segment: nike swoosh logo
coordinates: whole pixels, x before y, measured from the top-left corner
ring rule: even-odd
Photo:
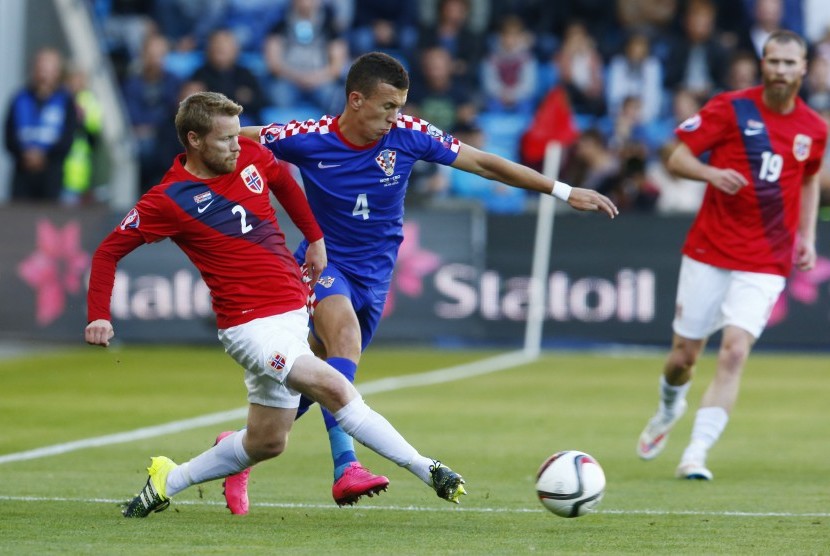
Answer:
[[[317,165],[319,169],[324,169],[338,167],[342,165],[340,164],[325,164],[321,161],[319,161]]]
[[[197,207],[197,210],[199,214],[203,213],[214,201],[216,199],[210,201],[210,202],[203,206]]]
[[[763,128],[759,129],[745,129],[743,133],[747,136],[752,136],[757,135],[763,132]]]

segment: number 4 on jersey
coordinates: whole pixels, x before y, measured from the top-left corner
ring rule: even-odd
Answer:
[[[370,212],[366,193],[362,193],[357,196],[356,203],[354,207],[352,212],[353,216],[361,216],[363,220],[368,220]]]

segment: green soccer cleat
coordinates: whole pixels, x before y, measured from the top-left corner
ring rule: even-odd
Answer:
[[[166,481],[170,472],[177,467],[176,463],[164,456],[151,457],[151,465],[148,469],[149,476],[145,485],[139,494],[129,502],[123,512],[124,517],[147,517],[150,513],[164,511],[170,504],[170,498],[166,496]]]
[[[458,504],[460,496],[467,494],[463,485],[465,482],[461,475],[455,472],[437,460],[433,460],[433,465],[430,466],[430,473],[432,477],[433,486],[438,496],[452,503]]]

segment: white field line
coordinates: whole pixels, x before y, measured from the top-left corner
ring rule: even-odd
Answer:
[[[102,436],[78,440],[0,456],[0,464],[29,460],[58,455],[78,450],[123,443],[165,435],[202,427],[243,419],[247,416],[247,406],[238,409],[209,414],[189,419]],[[379,393],[413,387],[444,383],[516,367],[536,359],[522,351],[515,351],[482,360],[447,368],[416,374],[380,379],[357,386],[362,395]]]
[[[476,508],[443,505],[438,507],[361,505],[353,508],[326,504],[258,502],[250,503],[252,507],[294,509],[337,510],[342,512],[355,511],[370,511],[439,512],[488,513],[514,513],[518,514],[537,513],[547,513],[543,508],[500,508],[496,507]],[[610,515],[685,516],[750,517],[822,518],[830,517],[829,512],[756,512],[734,511],[672,510],[644,509],[623,510],[599,510],[595,513]],[[58,502],[112,504],[123,504],[124,500],[97,498],[44,497],[30,496],[10,496],[0,495],[0,501],[19,502],[36,502],[51,503]],[[225,506],[224,502],[188,500],[177,500],[175,505],[202,506]]]

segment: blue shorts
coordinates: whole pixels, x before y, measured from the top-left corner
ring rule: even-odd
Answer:
[[[350,300],[357,316],[361,332],[361,351],[365,350],[371,341],[381,319],[389,289],[390,283],[367,285],[347,275],[337,268],[336,264],[329,261],[327,267],[311,290],[308,299],[308,309],[311,317],[310,328],[314,334],[314,309],[320,301],[331,295],[344,295]],[[307,279],[307,270],[303,264],[303,275]]]

